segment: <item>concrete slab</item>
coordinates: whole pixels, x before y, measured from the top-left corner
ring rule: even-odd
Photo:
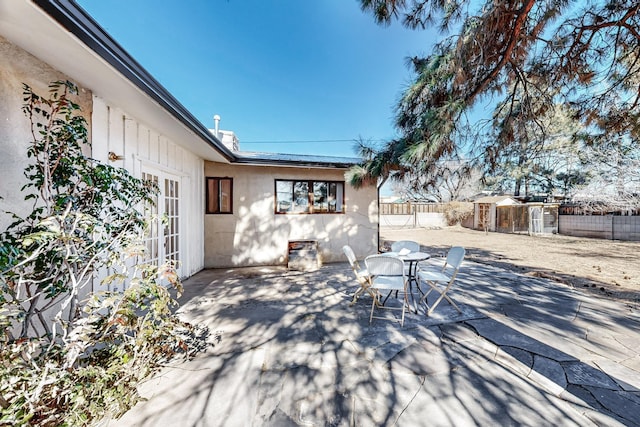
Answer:
[[[611,360],[603,359],[595,363],[597,367],[610,377],[613,378],[621,389],[630,392],[640,392],[640,372],[627,368],[623,364],[617,363]]]
[[[542,386],[552,394],[558,396],[565,390],[568,384],[566,375],[562,365],[558,362],[538,355],[534,355],[533,365],[528,377],[529,378]]]
[[[551,426],[640,425],[640,325],[637,307],[599,298],[545,279],[527,277],[493,267],[464,262],[457,287],[449,294],[463,309],[460,314],[445,301],[428,318],[423,307],[407,316],[403,329],[397,322],[376,320],[369,326],[370,297],[366,294],[350,307],[354,283],[349,264],[329,264],[314,272],[296,272],[277,267],[204,271],[186,281],[180,312],[185,319],[205,325],[222,336],[221,342],[189,362],[165,369],[139,389],[146,399],[118,420],[106,421],[105,426],[367,426],[400,425],[472,426],[483,425]]]

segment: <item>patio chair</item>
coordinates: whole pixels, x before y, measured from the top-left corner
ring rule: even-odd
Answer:
[[[393,243],[392,242],[391,249],[392,252],[399,253],[403,250],[407,250],[411,252],[420,252],[421,248],[420,244],[414,241],[406,240],[401,240]],[[411,268],[410,264],[405,264],[405,274],[411,277]]]
[[[397,257],[381,255],[371,255],[365,258],[365,264],[370,275],[370,288],[377,294],[372,303],[370,318],[370,325],[373,318],[390,320],[386,317],[373,316],[376,305],[379,309],[394,310],[402,310],[400,322],[403,327],[405,314],[405,310],[408,304],[408,280],[406,275],[403,261]],[[391,291],[403,291],[403,295],[402,308],[394,307],[386,307],[378,303],[381,290]]]
[[[391,244],[391,251],[394,252],[399,252],[403,249],[407,249],[412,252],[420,252],[421,247],[420,244],[414,241],[404,240],[400,240],[402,241],[398,241]]]
[[[358,287],[354,293],[353,298],[350,305],[354,304],[362,293],[367,292],[375,299],[375,293],[369,289],[370,284],[369,279],[370,279],[369,274],[366,268],[362,268],[359,263],[352,248],[348,245],[343,246],[343,251],[347,258],[356,277],[358,283]]]
[[[449,249],[444,266],[439,270],[421,270],[417,272],[418,283],[424,282],[431,288],[421,297],[421,302],[425,302],[428,308],[427,315],[431,314],[443,299],[446,299],[458,312],[462,311],[447,294],[451,289],[462,262],[465,255],[465,248],[457,246]],[[432,291],[436,291],[439,295],[435,302],[429,307],[427,297]]]

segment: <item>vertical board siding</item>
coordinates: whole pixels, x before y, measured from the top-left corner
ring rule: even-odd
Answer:
[[[107,157],[109,152],[112,152],[119,156],[126,157],[124,139],[124,115],[122,111],[117,108],[109,107],[109,117],[108,148]],[[113,166],[120,167],[124,167],[124,159],[108,162]]]
[[[93,101],[92,126],[92,157],[110,165],[123,167],[136,176],[141,177],[140,164],[153,168],[155,167],[180,177],[180,247],[184,249],[183,274],[189,276],[201,270],[204,264],[204,160],[129,115],[125,111],[110,106],[101,98],[94,96]],[[125,159],[114,162],[108,160],[109,151],[125,156]],[[97,279],[94,284],[95,289],[101,287]],[[105,275],[105,270],[101,276]]]
[[[159,154],[159,164],[163,166],[168,166],[168,150],[169,142],[167,138],[161,135],[159,137],[159,148],[158,146]]]
[[[135,153],[139,152],[138,125],[137,121],[127,117],[124,117],[124,131],[123,146],[126,140],[126,145],[124,148],[124,168],[131,171],[135,174],[136,170],[135,163]]]
[[[109,107],[103,102],[99,102],[99,98],[94,98],[92,117],[92,127],[91,131],[92,137],[92,157],[98,161],[107,162],[108,158],[109,144],[108,146],[109,134],[108,124],[109,122]]]
[[[194,274],[204,267],[204,161],[196,156],[185,150],[178,148],[179,152],[184,153],[181,157],[181,165],[185,172],[191,172],[183,178],[182,192],[184,205],[188,204],[190,208],[182,217],[183,232],[185,239],[184,267],[183,272],[188,275]]]
[[[175,156],[176,148],[175,144],[171,143],[172,142],[167,141],[167,165],[170,169],[179,170],[181,170],[177,168]]]
[[[142,124],[138,124],[138,137],[137,135],[138,142],[138,156],[145,159],[149,159],[150,147],[150,132],[148,128]]]
[[[184,150],[180,147],[176,145],[175,148],[174,159],[176,163],[176,167],[179,168],[180,171],[184,172],[188,172],[189,170],[190,169],[185,169],[185,164],[183,160],[183,158]]]
[[[159,151],[160,153],[159,137],[158,133],[151,129],[150,128],[149,137],[149,157],[146,159],[154,163],[159,164]]]

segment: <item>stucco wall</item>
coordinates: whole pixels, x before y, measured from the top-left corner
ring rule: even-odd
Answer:
[[[380,227],[397,228],[442,228],[447,226],[445,215],[441,213],[417,212],[418,213],[410,214],[380,215]]]
[[[302,168],[287,168],[229,165],[205,162],[205,177],[233,177],[233,214],[205,215],[205,268],[258,265],[280,265],[286,263],[287,241],[293,239],[317,239],[322,262],[346,261],[341,247],[347,243],[353,248],[358,258],[377,252],[378,218],[377,191],[374,186],[356,190],[345,183],[345,193],[346,213],[339,214],[275,215],[274,210],[274,199],[275,179],[310,179],[344,181],[344,171]]]
[[[23,83],[28,84],[38,95],[47,96],[49,84],[54,81],[69,79],[65,75],[49,66],[22,49],[14,45],[0,36],[0,197],[0,230],[4,230],[13,220],[1,211],[10,211],[22,216],[26,215],[32,209],[32,203],[24,202],[24,194],[18,191],[26,182],[23,172],[28,160],[26,154],[31,137],[29,121],[22,111],[23,101]],[[80,105],[90,128],[91,104],[91,92],[80,88],[80,93],[76,100]]]

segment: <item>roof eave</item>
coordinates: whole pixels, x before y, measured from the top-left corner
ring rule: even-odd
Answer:
[[[355,165],[354,164],[341,162],[323,162],[288,160],[277,160],[277,161],[266,159],[245,158],[237,157],[233,162],[237,164],[263,166],[286,167],[302,167],[313,168],[336,169],[348,169]]]
[[[76,37],[100,57],[115,69],[139,89],[157,103],[192,132],[220,153],[227,161],[232,162],[236,161],[236,156],[220,141],[155,79],[112,38],[108,35],[96,21],[75,3],[68,0],[32,0],[38,6],[60,25]]]
[[[82,43],[89,50],[108,64],[127,81],[135,87],[194,135],[205,143],[203,147],[208,147],[219,153],[220,158],[233,164],[282,167],[320,168],[327,169],[348,169],[356,163],[340,161],[317,161],[310,159],[286,159],[248,158],[238,154],[228,148],[197,119],[147,71],[128,53],[85,11],[81,7],[71,0],[31,0],[36,5],[54,21]]]

